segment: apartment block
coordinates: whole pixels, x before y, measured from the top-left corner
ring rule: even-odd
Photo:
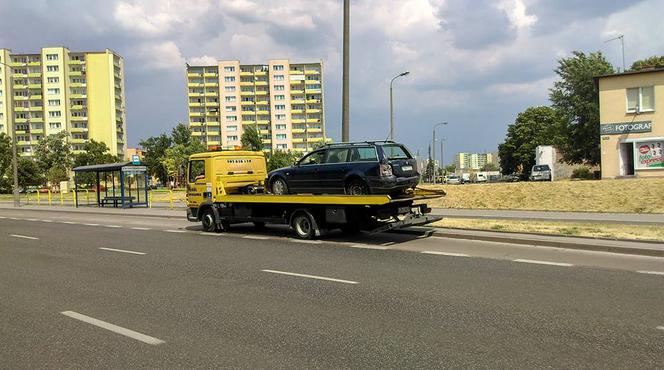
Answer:
[[[267,64],[242,64],[238,61],[219,60],[217,65],[199,66],[187,66],[189,122],[193,135],[209,146],[235,147],[239,145],[243,129],[249,126],[256,127],[262,137],[265,150],[293,150],[305,152],[310,150],[318,143],[326,140],[323,95],[323,62],[311,63],[290,63],[288,59],[269,60]]]
[[[455,157],[454,163],[456,167],[456,169],[460,171],[465,170],[479,170],[487,164],[489,163],[493,163],[493,157],[492,153],[471,153],[459,152]]]
[[[23,156],[32,156],[40,139],[46,136],[65,131],[69,133],[69,141],[75,154],[80,152],[87,141],[92,139],[106,143],[113,155],[124,156],[126,149],[126,128],[125,117],[124,70],[122,57],[108,49],[98,52],[74,52],[64,47],[48,47],[35,54],[16,54],[7,49],[0,49],[0,131],[10,135],[14,124],[18,152]]]

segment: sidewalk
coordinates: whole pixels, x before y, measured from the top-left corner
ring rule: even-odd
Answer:
[[[664,243],[626,240],[613,240],[589,238],[501,232],[421,227],[412,227],[407,229],[400,230],[394,232],[422,235],[433,235],[438,237],[506,243],[593,251],[597,251],[648,256],[664,257]],[[184,208],[176,209],[135,208],[129,209],[87,207],[82,208],[50,206],[31,206],[21,206],[19,210],[30,211],[38,211],[117,215],[164,218],[185,220],[186,214]],[[15,208],[10,204],[0,204],[0,211],[11,211]]]
[[[452,218],[491,219],[545,221],[576,222],[599,223],[637,224],[642,225],[664,225],[664,214],[630,213],[604,213],[582,212],[539,211],[517,210],[498,210],[464,209],[432,208],[432,214]]]

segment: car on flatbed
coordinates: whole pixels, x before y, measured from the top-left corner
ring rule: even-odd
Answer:
[[[382,141],[376,142],[368,141],[365,142],[329,144],[311,152],[304,157],[293,166],[279,169],[270,172],[267,180],[267,187],[270,192],[277,195],[302,193],[362,195],[369,194],[400,194],[410,188],[415,188],[419,182],[420,176],[418,172],[416,160],[404,145],[389,141]]]

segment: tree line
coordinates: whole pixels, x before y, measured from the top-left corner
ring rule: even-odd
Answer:
[[[570,164],[585,164],[591,166],[600,165],[600,141],[599,92],[593,79],[597,76],[615,73],[615,69],[601,52],[586,53],[574,51],[571,57],[558,59],[558,65],[554,71],[559,78],[548,92],[551,105],[530,107],[518,114],[514,122],[508,126],[505,141],[499,145],[499,157],[503,174],[520,173],[526,178],[535,162],[535,148],[539,145],[553,145],[561,153],[563,161]],[[664,56],[656,56],[634,62],[630,70],[635,71],[651,68],[664,68]]]

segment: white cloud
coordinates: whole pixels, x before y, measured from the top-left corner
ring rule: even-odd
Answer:
[[[512,27],[518,29],[524,29],[528,28],[532,26],[536,23],[538,19],[536,15],[527,14],[527,10],[526,6],[522,0],[504,0],[499,3],[498,7],[505,12],[509,20]]]
[[[139,45],[135,51],[135,54],[142,62],[141,66],[145,68],[166,69],[184,68],[185,61],[177,45],[172,41],[164,41],[162,42],[149,42]]]
[[[204,56],[199,56],[190,58],[188,59],[188,63],[192,65],[216,65],[217,63],[217,58],[207,55],[202,55]]]

